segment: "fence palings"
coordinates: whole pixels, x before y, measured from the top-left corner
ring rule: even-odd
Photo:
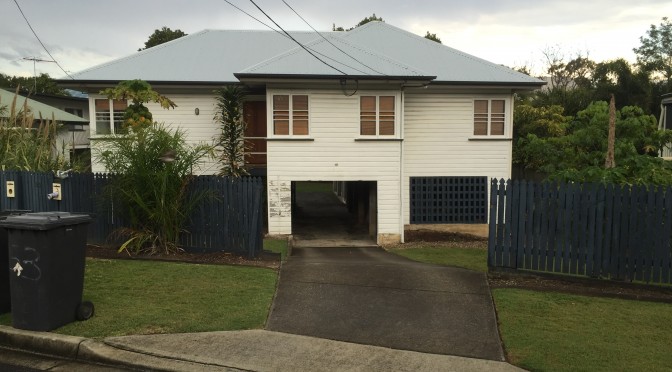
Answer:
[[[493,180],[491,182],[488,266],[607,278],[619,280],[632,280],[657,283],[672,283],[672,187],[623,186],[596,184],[556,183],[536,183],[524,181]]]
[[[263,245],[262,235],[264,210],[262,205],[263,195],[263,178],[247,177],[236,179],[213,176],[199,176],[194,177],[189,189],[192,195],[200,194],[200,199],[189,218],[189,222],[180,238],[181,245],[186,251],[199,252],[211,252],[222,251],[254,256],[261,252]],[[72,173],[66,178],[57,180],[52,173],[44,173],[9,171],[0,171],[0,210],[17,209],[36,212],[49,211],[61,211],[90,214],[95,218],[89,226],[87,239],[89,243],[98,244],[119,243],[110,235],[119,227],[130,227],[120,203],[115,203],[106,195],[111,176],[106,174]],[[46,195],[52,191],[52,183],[61,183],[62,201],[48,200]],[[16,189],[15,196],[11,198],[6,197],[5,186],[7,181],[13,181]]]

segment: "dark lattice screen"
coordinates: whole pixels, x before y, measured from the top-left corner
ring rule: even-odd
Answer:
[[[487,177],[410,177],[410,223],[415,224],[487,223]]]

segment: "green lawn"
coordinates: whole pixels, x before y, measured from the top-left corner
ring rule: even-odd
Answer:
[[[493,293],[499,318],[501,335],[511,362],[520,367],[533,371],[669,371],[672,365],[672,305],[640,301],[621,300],[554,293],[547,293],[516,289],[494,289]]]
[[[666,304],[532,291],[516,289],[494,289],[492,292],[498,314],[500,331],[507,354],[512,363],[522,368],[534,371],[668,371],[672,365],[672,304]],[[389,248],[392,252],[417,261],[429,263],[461,267],[487,272],[487,250],[474,248],[453,248],[435,246],[408,248]]]
[[[487,250],[476,248],[457,248],[435,247],[425,247],[403,248],[396,247],[388,249],[389,251],[413,260],[426,263],[460,267],[482,272],[487,272]]]
[[[92,301],[95,306],[95,316],[87,321],[72,323],[54,331],[58,333],[88,337],[100,337],[137,334],[193,332],[263,328],[274,294],[277,277],[276,271],[268,269],[238,266],[189,264],[147,261],[87,259],[84,299]],[[0,318],[0,324],[9,325],[11,321],[9,314],[3,314]]]
[[[281,258],[284,262],[288,254],[288,243],[287,239],[264,239],[263,246],[263,250],[267,250],[272,252],[281,254]]]

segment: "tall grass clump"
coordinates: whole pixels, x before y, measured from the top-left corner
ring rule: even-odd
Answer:
[[[46,172],[61,169],[65,162],[65,157],[56,152],[56,138],[58,126],[55,120],[35,116],[28,106],[26,99],[22,106],[17,106],[17,94],[10,103],[0,102],[0,170],[12,170]]]

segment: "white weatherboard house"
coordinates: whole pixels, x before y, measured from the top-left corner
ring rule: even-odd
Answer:
[[[512,154],[512,116],[515,93],[539,88],[544,82],[415,35],[385,23],[372,22],[347,32],[290,32],[295,41],[274,31],[225,31],[205,30],[72,75],[75,80],[61,80],[62,85],[88,91],[92,115],[91,132],[93,141],[99,135],[114,134],[126,102],[111,102],[96,93],[123,80],[142,79],[178,103],[175,111],[150,107],[157,121],[185,128],[192,140],[209,142],[218,136],[219,126],[213,121],[215,102],[213,90],[228,84],[243,84],[250,92],[244,107],[248,127],[247,136],[253,147],[248,158],[251,166],[265,170],[268,193],[268,226],[270,234],[292,234],[292,181],[332,181],[343,196],[365,204],[371,233],[379,244],[403,241],[404,226],[411,223],[486,223],[489,178],[510,178]],[[217,173],[216,164],[205,164],[200,173]],[[97,163],[93,171],[103,171]]]

